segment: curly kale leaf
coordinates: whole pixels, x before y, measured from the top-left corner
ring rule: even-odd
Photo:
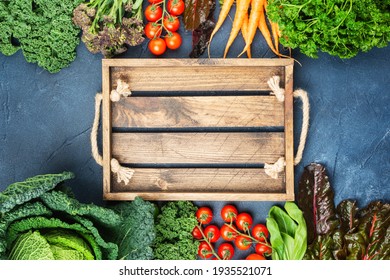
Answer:
[[[0,214],[3,214],[16,206],[24,203],[32,199],[36,198],[40,196],[46,192],[52,189],[60,183],[66,180],[74,178],[74,174],[70,172],[65,172],[58,174],[54,174],[40,175],[26,179],[25,181],[21,182],[14,183],[7,187],[4,191],[0,193]]]
[[[195,214],[198,208],[188,201],[178,201],[176,202],[169,202],[161,208],[161,212],[157,218],[156,225],[156,238],[154,247],[155,259],[168,260],[194,260],[196,257],[198,246],[198,241],[194,240],[191,233],[193,229],[197,224]]]
[[[122,217],[122,223],[110,233],[114,242],[118,245],[119,249],[118,259],[139,260],[146,260],[153,259],[153,254],[152,245],[156,236],[154,228],[154,217],[156,210],[156,206],[150,202],[146,201],[139,197],[138,197],[132,202],[123,202],[115,205],[113,209]]]
[[[40,66],[52,73],[58,72],[63,68],[68,66],[75,59],[76,55],[75,49],[79,43],[79,29],[72,23],[72,15],[73,9],[83,0],[14,0],[12,1],[3,1],[0,5],[0,51],[6,55],[12,55],[20,48],[28,62],[36,63]],[[13,45],[13,41],[17,41],[17,45]]]
[[[363,0],[359,1],[347,0],[307,0],[303,1],[291,0],[268,0],[267,14],[271,20],[279,24],[282,35],[280,41],[284,46],[294,48],[299,48],[301,52],[310,57],[317,58],[319,51],[326,52],[332,55],[342,58],[350,58],[356,56],[360,51],[366,52],[375,47],[383,47],[387,46],[390,40],[390,6],[389,1],[373,0]]]

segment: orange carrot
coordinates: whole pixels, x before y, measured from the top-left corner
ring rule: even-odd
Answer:
[[[234,2],[234,0],[225,0],[221,9],[218,20],[212,33],[209,40],[208,51],[208,55],[210,58],[210,45],[212,40],[214,36],[220,28],[224,22],[229,13],[230,10]]]
[[[243,54],[251,45],[255,36],[259,20],[260,20],[260,14],[265,12],[264,11],[264,4],[265,0],[252,0],[250,16],[249,15],[248,31],[246,43],[245,47],[241,54],[239,56]]]
[[[230,34],[224,53],[224,57],[225,59],[228,52],[230,47],[237,36],[241,28],[245,15],[248,11],[249,6],[251,0],[237,0],[236,3],[236,11],[232,27]]]
[[[244,19],[241,29],[242,33],[245,43],[247,43],[248,26],[249,18],[248,19],[248,14],[246,14],[244,18]],[[248,58],[251,58],[251,50],[249,45],[249,48],[247,50],[247,54]]]
[[[278,23],[270,21],[271,26],[272,34],[274,41],[274,45],[277,52],[279,53],[279,42],[280,32]]]

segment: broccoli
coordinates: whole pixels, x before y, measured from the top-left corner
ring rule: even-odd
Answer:
[[[52,73],[58,72],[63,68],[68,66],[75,59],[76,55],[75,49],[79,43],[78,35],[80,30],[72,23],[72,15],[73,9],[83,0],[5,0],[0,3],[0,52],[6,55],[11,55],[21,49],[25,57],[28,62],[35,63]]]
[[[122,53],[126,51],[128,46],[135,46],[141,44],[144,40],[143,36],[142,9],[142,0],[91,0],[90,2],[80,4],[74,11],[73,22],[82,29],[83,34],[81,38],[90,52],[95,53],[101,52],[105,57],[111,57]]]

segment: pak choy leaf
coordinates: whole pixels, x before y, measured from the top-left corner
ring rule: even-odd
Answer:
[[[213,1],[207,0],[184,0],[185,2],[185,9],[183,17],[184,24],[186,30],[190,30],[192,31],[196,29],[200,26],[201,23],[206,21],[210,13],[210,11],[213,5]],[[215,1],[214,4],[215,6]]]
[[[33,177],[29,178],[22,182],[17,182],[10,185],[2,192],[0,194],[0,215],[12,209],[17,205],[19,205],[38,197],[39,197],[46,192],[53,189],[60,183],[66,180],[74,178],[74,174],[70,172],[64,172],[59,174],[54,174],[40,175]]]
[[[330,233],[338,227],[338,221],[336,217],[336,212],[334,202],[334,193],[329,181],[325,168],[319,164],[313,163],[305,167],[299,183],[298,202],[299,208],[303,210],[304,215],[308,231],[308,242],[309,244],[313,242],[317,235],[325,235]]]

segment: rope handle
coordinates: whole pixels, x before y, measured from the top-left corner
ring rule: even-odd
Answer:
[[[296,89],[293,93],[294,98],[299,98],[302,103],[302,109],[303,113],[302,126],[298,148],[294,160],[294,165],[297,165],[301,162],[306,142],[308,132],[309,124],[309,117],[310,105],[308,96],[307,92],[301,89]],[[284,171],[285,163],[284,157],[280,157],[275,163],[271,164],[264,164],[265,173],[272,178],[277,179],[280,173]],[[273,76],[268,82],[268,84],[272,90],[271,94],[276,96],[279,102],[284,102],[285,93],[284,89],[280,88],[280,76]]]
[[[98,148],[97,139],[99,123],[100,115],[100,110],[103,97],[102,93],[97,93],[95,97],[95,114],[92,128],[90,138],[91,143],[92,155],[96,162],[101,166],[103,166],[103,158],[100,154]],[[122,180],[126,184],[128,184],[134,174],[135,170],[125,167],[121,166],[118,160],[114,158],[111,158],[110,165],[112,172],[117,175],[117,181],[119,184]],[[112,102],[118,102],[122,96],[128,97],[131,93],[127,84],[120,80],[116,83],[118,84],[117,89],[111,91],[110,98]]]

